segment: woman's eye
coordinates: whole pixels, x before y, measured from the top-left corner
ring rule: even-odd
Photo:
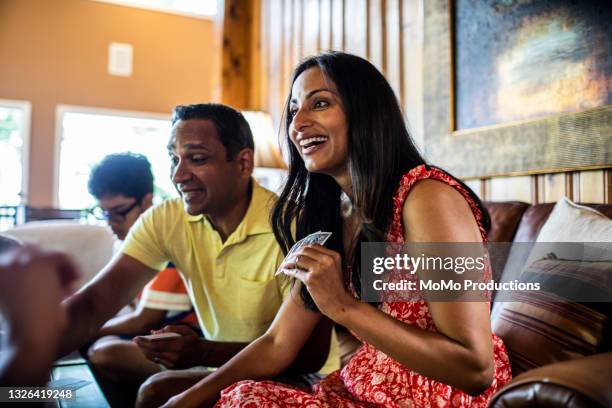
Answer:
[[[174,156],[170,156],[171,165],[174,167],[175,166],[178,164],[178,157]]]
[[[329,106],[329,102],[325,100],[318,100],[313,104],[314,108],[323,108]]]
[[[195,155],[191,157],[191,160],[196,163],[201,163],[205,162],[207,158],[206,156],[199,155]]]
[[[295,107],[291,107],[289,110],[289,115],[291,118],[295,116],[297,113],[298,109]]]

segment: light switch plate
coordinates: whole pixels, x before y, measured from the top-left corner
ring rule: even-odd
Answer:
[[[111,75],[127,77],[131,76],[133,71],[133,47],[131,44],[114,42],[109,45],[108,72]]]

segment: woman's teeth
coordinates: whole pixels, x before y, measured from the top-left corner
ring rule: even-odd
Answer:
[[[302,140],[299,142],[301,147],[306,148],[319,144],[323,143],[328,139],[325,137],[313,137],[306,139]]]

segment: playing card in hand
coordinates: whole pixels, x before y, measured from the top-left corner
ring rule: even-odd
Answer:
[[[287,259],[295,252],[304,246],[311,244],[315,244],[324,245],[332,233],[330,232],[317,231],[317,232],[312,233],[302,239],[294,244],[286,255],[285,259]],[[280,269],[277,273],[280,273]]]

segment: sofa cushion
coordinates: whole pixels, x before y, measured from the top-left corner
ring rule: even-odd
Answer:
[[[490,215],[491,219],[491,228],[488,234],[489,241],[493,243],[508,242],[512,242],[518,226],[525,211],[529,208],[529,204],[516,201],[510,202],[485,202],[484,204]],[[503,272],[503,268],[507,260],[510,247],[498,245],[494,251],[495,257],[491,259],[492,267],[492,276],[495,281],[499,281]],[[493,298],[496,292],[492,292]]]
[[[58,251],[66,253],[73,259],[81,274],[74,284],[74,288],[78,289],[87,282],[104,267],[111,258],[113,253],[114,239],[112,233],[108,227],[100,225],[88,225],[73,221],[59,220],[48,220],[44,221],[37,221],[24,224],[7,231],[5,233],[25,243],[35,244],[46,250]]]
[[[513,240],[515,242],[532,242],[536,240],[541,229],[554,207],[556,203],[547,203],[545,204],[539,204],[531,206],[524,212],[523,217],[520,223]],[[607,217],[612,219],[612,205],[608,204],[581,204],[581,206],[588,207],[596,210]]]
[[[545,223],[541,228],[537,238],[537,242],[612,242],[612,220],[597,210],[584,206],[576,204],[564,197],[558,201]]]
[[[588,294],[597,291],[611,291],[612,281],[610,277],[609,263],[572,261],[551,258],[538,260],[527,267],[521,276],[521,282],[539,282],[542,290],[530,292],[513,292],[507,302],[502,302],[497,305],[492,324],[493,331],[503,339],[508,351],[514,376],[533,368],[552,363],[590,355],[602,350],[603,344],[607,342],[610,311],[610,303],[578,303],[568,299],[568,295],[564,288],[579,287]]]
[[[529,204],[523,202],[514,201],[510,202],[485,202],[484,204],[490,214],[491,220],[491,228],[488,234],[488,238],[490,242],[512,242],[517,229],[517,228],[525,211],[529,208]]]

